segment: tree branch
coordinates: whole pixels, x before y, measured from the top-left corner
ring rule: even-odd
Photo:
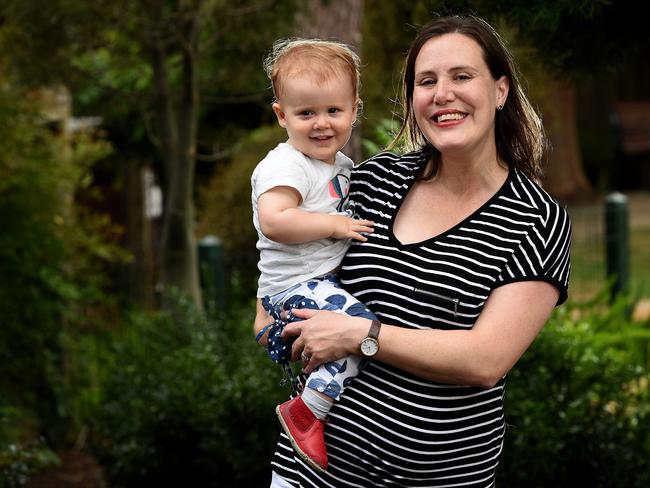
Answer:
[[[217,105],[229,105],[250,102],[263,102],[269,95],[269,91],[265,90],[266,91],[247,94],[227,96],[206,95],[202,95],[201,99],[206,102]]]
[[[276,2],[273,0],[267,0],[265,1],[255,1],[247,6],[232,8],[227,9],[226,15],[231,16],[236,16],[247,15],[253,13],[269,10]]]

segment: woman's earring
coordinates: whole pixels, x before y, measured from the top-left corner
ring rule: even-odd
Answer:
[[[498,111],[502,110],[504,106],[503,104],[500,104],[496,107]]]

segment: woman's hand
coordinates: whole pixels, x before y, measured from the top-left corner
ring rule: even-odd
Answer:
[[[366,335],[371,324],[370,320],[358,317],[352,317],[334,312],[305,309],[293,309],[292,315],[306,320],[290,323],[285,326],[282,335],[283,339],[288,339],[292,336],[297,336],[292,348],[292,360],[296,361],[303,357],[304,369],[305,374],[309,374],[318,366],[323,363],[340,359],[351,354],[359,354],[359,344]],[[304,362],[303,352],[309,361]]]

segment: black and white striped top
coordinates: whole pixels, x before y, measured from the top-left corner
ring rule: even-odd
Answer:
[[[384,152],[361,165],[354,171],[350,195],[360,218],[374,220],[376,229],[367,242],[353,244],[344,260],[340,278],[346,289],[367,305],[385,323],[411,328],[468,329],[474,324],[491,290],[504,284],[523,280],[546,280],[560,289],[559,304],[567,298],[571,228],[567,213],[545,191],[518,171],[511,169],[505,183],[493,197],[469,217],[448,231],[420,243],[402,245],[392,234],[393,220],[414,180],[413,172],[424,160],[420,152],[399,156]],[[376,361],[370,363],[345,391],[340,401],[332,408],[326,428],[326,439],[330,466],[326,475],[313,473],[293,452],[290,444],[283,434],[272,462],[275,472],[298,487],[492,487],[505,431],[503,404],[505,378],[489,389],[433,383]]]

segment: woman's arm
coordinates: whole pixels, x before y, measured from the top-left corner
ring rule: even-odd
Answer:
[[[426,379],[451,384],[491,387],[507,373],[530,345],[545,323],[557,302],[559,291],[552,285],[543,281],[525,281],[501,286],[492,292],[472,330],[428,330],[409,329],[383,324],[379,337],[380,349],[374,359],[394,366]],[[307,374],[319,364],[351,354],[359,354],[359,343],[367,334],[370,324],[368,319],[353,318],[327,312],[316,312],[308,310],[295,310],[294,314],[310,320],[290,324],[284,329],[287,335],[300,335],[293,347],[293,358],[297,360],[304,347],[312,358],[305,370]]]
[[[258,200],[258,212],[261,231],[268,239],[287,244],[299,244],[330,237],[341,239],[349,238],[361,241],[368,240],[360,233],[373,231],[373,222],[365,220],[356,220],[348,216],[309,212],[298,208],[301,202],[300,194],[293,188],[285,186],[272,188],[261,195]]]

